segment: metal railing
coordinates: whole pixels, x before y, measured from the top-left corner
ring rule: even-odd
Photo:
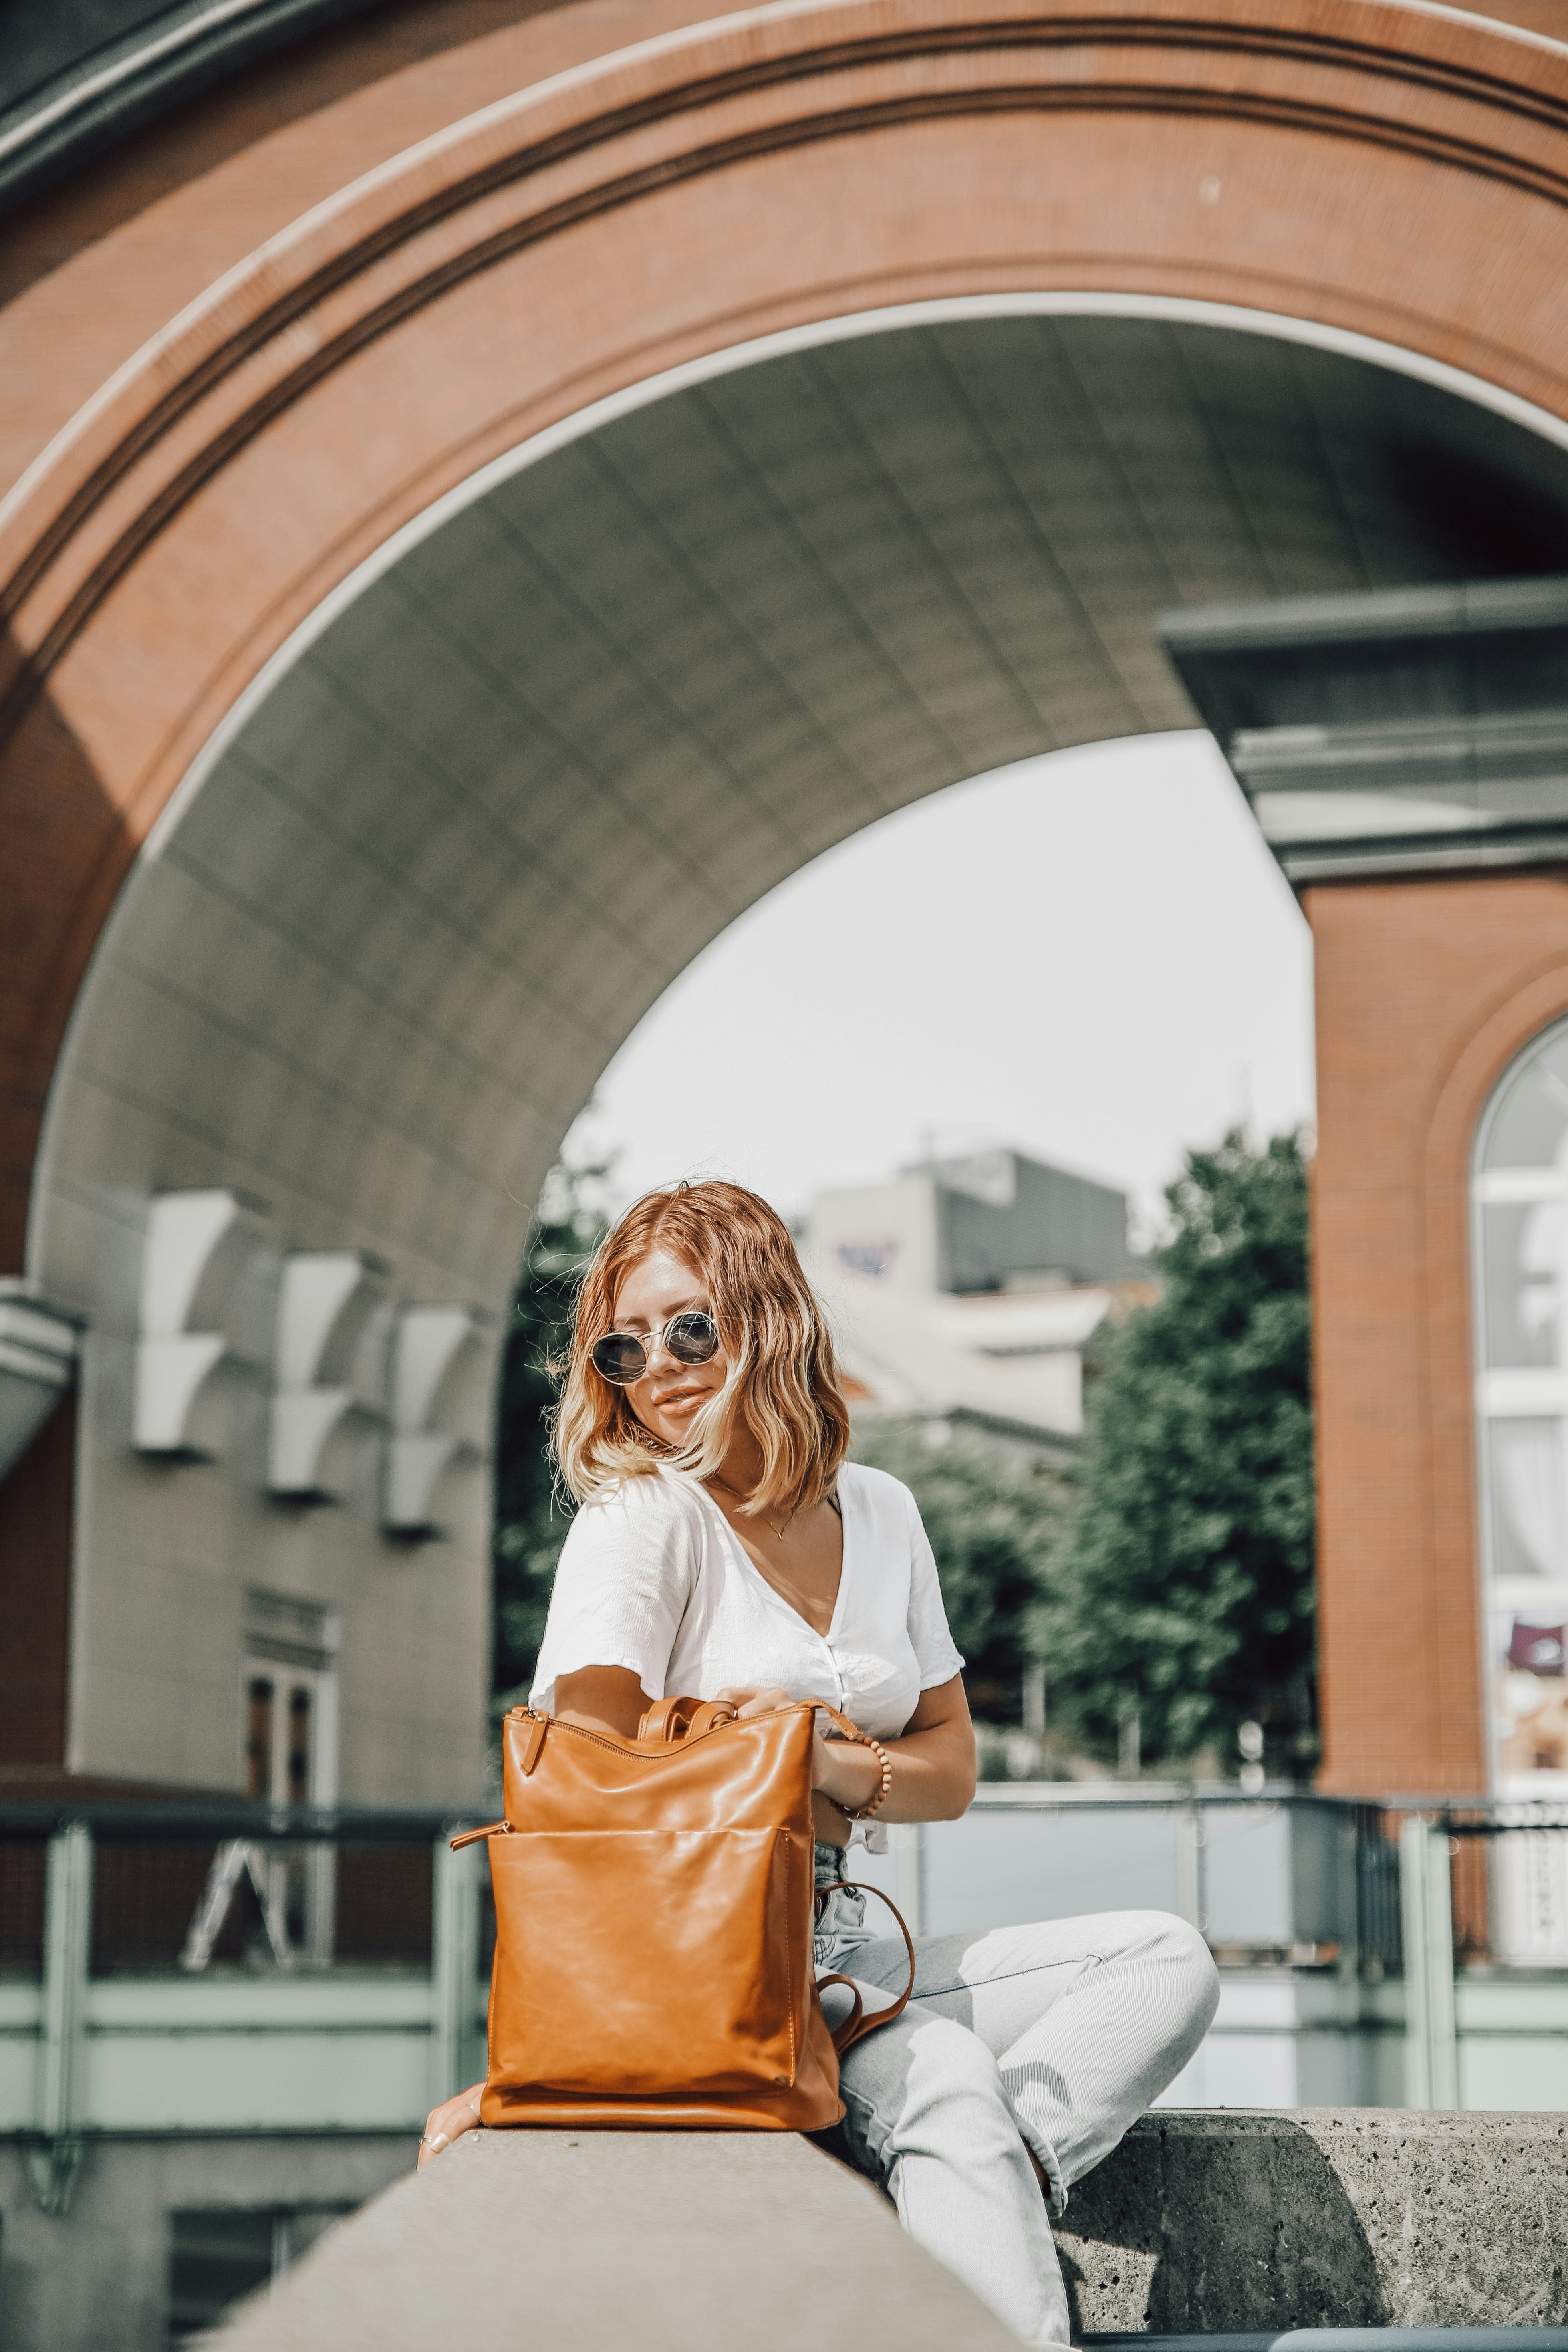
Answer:
[[[480,1854],[450,1853],[449,1835],[480,1816],[458,1810],[93,1803],[0,1806],[0,2131],[24,2139],[34,2192],[47,2211],[68,2209],[87,2131],[252,2129],[416,2130],[429,2105],[481,2071],[482,2006],[492,1937]]]
[[[493,1934],[482,1846],[452,1855],[447,1837],[478,1817],[458,1810],[365,1807],[283,1809],[238,1803],[0,1805],[0,2132],[24,2139],[39,2200],[65,2210],[86,2133],[269,2130],[388,2131],[416,2128],[429,2105],[482,2070],[482,2012]],[[1531,2050],[1568,2053],[1568,1810],[1492,1800],[1357,1801],[1279,1789],[1139,1784],[984,1784],[963,1822],[896,1830],[887,1860],[857,1854],[855,1874],[879,1879],[927,1934],[1126,1906],[1173,1909],[1199,1927],[1255,2011],[1234,2032],[1373,2038],[1390,2055],[1363,2075],[1373,2105],[1534,2104],[1494,2095],[1499,2052],[1530,2041],[1507,2002],[1533,2000]],[[1267,1985],[1300,1987],[1269,2026],[1255,2012]]]
[[[1414,1821],[1448,1840],[1454,1887],[1448,1915],[1455,1966],[1568,1969],[1568,1803],[1493,1797],[1449,1798],[1399,1795],[1375,1800],[1322,1795],[1280,1784],[1247,1796],[1227,1784],[1078,1783],[983,1783],[970,1814],[1121,1817],[1164,1814],[1174,1824],[1181,1898],[1173,1905],[1221,1945],[1263,1951],[1270,1939],[1236,1939],[1215,1934],[1205,1896],[1215,1822],[1261,1823],[1275,1816],[1319,1824],[1321,1848],[1308,1918],[1293,1921],[1289,1937],[1271,1939],[1278,1950],[1346,1956],[1373,1982],[1403,1974],[1408,1908],[1404,1890],[1408,1824]],[[1341,1875],[1324,1857],[1336,1843],[1350,1867]]]
[[[90,1977],[233,1969],[395,1968],[428,1970],[431,1958],[435,1860],[451,1830],[474,1821],[476,1814],[447,1810],[349,1806],[320,1808],[152,1803],[0,1804],[0,1976],[41,1972],[45,1941],[47,1855],[57,1840],[73,1829],[85,1832],[92,1850],[88,1968]]]

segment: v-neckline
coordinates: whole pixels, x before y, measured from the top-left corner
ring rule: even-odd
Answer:
[[[844,1604],[850,1555],[848,1517],[841,1482],[836,1490],[841,1532],[840,1572],[828,1627],[823,1633],[774,1587],[752,1560],[721,1507],[701,1483],[697,1482],[703,1498],[719,1521],[723,1537],[745,1571],[752,1576],[766,1593],[816,1640],[831,1648]]]

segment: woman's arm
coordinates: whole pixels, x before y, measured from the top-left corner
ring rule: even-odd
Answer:
[[[962,1678],[957,1675],[922,1694],[902,1736],[882,1743],[891,1764],[891,1786],[875,1818],[889,1823],[958,1818],[973,1801],[976,1779],[974,1738]],[[842,1844],[849,1834],[847,1815],[868,1805],[881,1782],[881,1765],[874,1750],[861,1743],[826,1738],[817,1732],[814,1773],[817,1832],[830,1842]],[[739,1703],[742,1716],[758,1714],[789,1703],[788,1693],[776,1689],[751,1692],[729,1689],[719,1696]]]
[[[973,1797],[976,1784],[975,1742],[962,1676],[956,1676],[923,1693],[901,1737],[883,1743],[893,1768],[889,1795],[875,1817],[884,1822],[911,1822],[956,1819],[966,1811]],[[881,1768],[874,1751],[858,1743],[819,1738],[818,1789],[848,1813],[868,1804],[880,1784]]]
[[[900,1738],[884,1743],[892,1763],[892,1786],[876,1818],[890,1822],[943,1820],[961,1816],[973,1797],[975,1783],[975,1741],[961,1676],[923,1693]],[[626,1668],[592,1667],[557,1678],[557,1714],[563,1720],[634,1738],[647,1702],[637,1675]],[[817,1738],[813,1783],[832,1814],[818,1807],[818,1830],[840,1843],[847,1832],[843,1816],[868,1802],[880,1782],[880,1766],[873,1750],[858,1744]],[[719,1696],[742,1702],[742,1713],[756,1714],[790,1702],[786,1693],[776,1689],[756,1692],[727,1690]]]
[[[592,1666],[555,1678],[555,1718],[588,1730],[607,1731],[626,1738],[636,1738],[642,1717],[649,1705],[637,1673],[623,1667]]]

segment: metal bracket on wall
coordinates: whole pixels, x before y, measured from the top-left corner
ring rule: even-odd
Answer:
[[[432,1503],[438,1482],[450,1465],[465,1456],[477,1458],[479,1449],[468,1433],[446,1427],[437,1407],[454,1367],[466,1355],[482,1319],[477,1311],[464,1307],[422,1305],[401,1307],[395,1320],[388,1365],[389,1427],[384,1451],[381,1499],[382,1526],[390,1534],[412,1538],[437,1534]]]
[[[0,1279],[0,1479],[4,1479],[21,1458],[71,1382],[80,1342],[79,1320],[27,1292],[23,1283]]]
[[[326,1467],[327,1448],[342,1426],[381,1420],[361,1356],[384,1354],[388,1310],[384,1296],[384,1264],[359,1251],[294,1252],[284,1260],[278,1299],[274,1358],[274,1389],[269,1406],[266,1484],[271,1494],[303,1503],[347,1499],[348,1465],[341,1461],[335,1472]],[[373,1383],[378,1400],[383,1381]]]
[[[83,2143],[75,2128],[90,1945],[94,1848],[89,1830],[75,1822],[49,1842],[47,1868],[42,2034],[38,2053],[35,2110],[37,2137],[26,2148],[28,2180],[42,2211],[60,2218],[69,2210],[80,2168]]]
[[[265,1847],[256,1841],[230,1840],[218,1846],[178,1960],[180,1970],[191,1973],[205,1971],[243,1875],[248,1875],[262,1913],[263,1925],[274,1963],[284,1971],[295,1966],[296,1955],[289,1944],[282,1886]]]
[[[73,2200],[84,2147],[80,2137],[67,2137],[26,2146],[25,2150],[28,2182],[36,2202],[43,2214],[60,2219],[68,2214]]]

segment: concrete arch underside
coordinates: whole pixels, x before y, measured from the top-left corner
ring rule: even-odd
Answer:
[[[78,1516],[74,1763],[219,1784],[233,1777],[233,1667],[220,1663],[158,1754],[122,1735],[163,1667],[138,1654],[137,1612],[206,1611],[214,1661],[237,1656],[246,1578],[331,1601],[366,1627],[344,1684],[345,1745],[367,1793],[461,1794],[478,1769],[485,1515],[473,1466],[452,1483],[447,1568],[423,1582],[347,1513],[280,1521],[247,1466],[255,1378],[234,1371],[229,1467],[149,1468],[128,1453],[140,1255],[151,1196],[222,1187],[261,1203],[276,1249],[374,1253],[404,1303],[500,1305],[537,1185],[566,1126],[628,1028],[700,947],[778,879],[880,814],[993,765],[1065,744],[1191,723],[1152,628],[1162,607],[1558,570],[1568,516],[1568,324],[1559,297],[1568,148],[1568,52],[1447,13],[1355,0],[1233,9],[1199,34],[1177,16],[922,5],[760,9],[720,30],[694,26],[500,100],[365,177],[258,251],[124,364],[38,457],[0,514],[7,633],[0,678],[0,822],[27,845],[7,936],[4,1207],[13,1266],[90,1324]],[[401,1727],[355,1723],[379,1654],[422,1650],[429,1686]],[[213,1482],[202,1556],[168,1565],[170,1476]]]
[[[705,942],[765,890],[845,835],[942,786],[1029,753],[1191,721],[1152,628],[1161,606],[1520,572],[1568,538],[1568,452],[1440,388],[1361,359],[1229,325],[1058,312],[915,323],[781,352],[639,404],[523,464],[508,463],[370,567],[279,658],[175,799],[122,890],[79,1003],[56,1079],[34,1191],[29,1272],[42,1293],[90,1318],[97,1371],[78,1546],[114,1561],[119,1606],[170,1570],[158,1556],[168,1475],[125,1455],[146,1202],[163,1192],[228,1188],[263,1209],[275,1248],[372,1252],[404,1302],[504,1304],[531,1202],[563,1130],[635,1020]],[[255,1381],[237,1366],[214,1422],[218,1454],[205,1540],[276,1584],[279,1544],[246,1436]],[[355,1593],[371,1512],[281,1531],[306,1589]],[[467,1563],[465,1618],[478,1613],[484,1514],[475,1463],[455,1461],[437,1504]],[[413,1640],[453,1605],[452,1561],[437,1579],[404,1573],[377,1600]]]
[[[808,344],[671,392],[487,479],[354,583],[280,659],[171,808],[124,890],[78,1007],[38,1168],[28,1269],[52,1297],[86,1299],[107,1204],[173,1187],[240,1183],[326,1246],[363,1244],[396,1262],[413,1296],[504,1299],[531,1202],[565,1129],[630,1027],[699,950],[763,893],[846,835],[945,784],[1060,747],[1193,723],[1152,625],[1160,609],[1544,570],[1568,539],[1568,453],[1438,387],[1337,352],[1232,326],[1060,312],[938,320]]]

